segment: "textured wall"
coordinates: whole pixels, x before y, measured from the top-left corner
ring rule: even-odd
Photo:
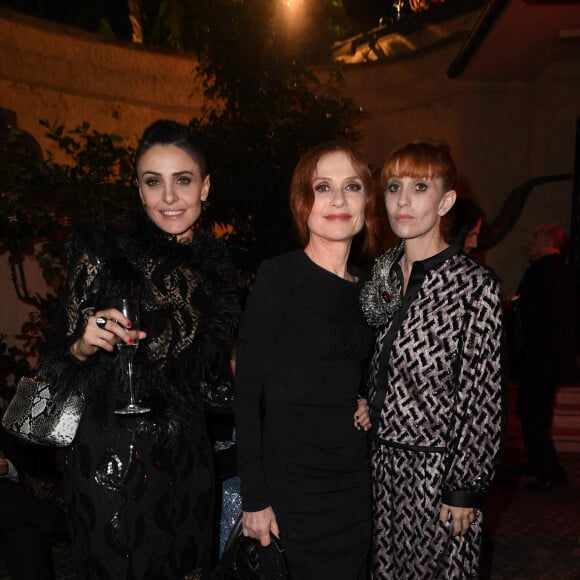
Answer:
[[[580,58],[554,61],[538,75],[523,82],[482,82],[451,80],[446,76],[446,69],[462,45],[455,43],[422,55],[387,64],[358,65],[345,72],[345,90],[367,113],[361,128],[364,135],[362,147],[372,165],[379,166],[393,148],[410,140],[423,137],[436,138],[449,143],[460,173],[460,193],[470,193],[481,206],[489,221],[494,218],[510,191],[535,176],[573,173],[576,124],[580,116]],[[493,266],[502,277],[506,294],[513,293],[527,263],[523,250],[528,237],[538,224],[550,221],[569,229],[570,221],[572,181],[534,188],[517,224],[505,240],[485,256],[486,262]]]
[[[43,139],[43,129],[38,124],[39,119],[60,123],[71,129],[86,120],[98,131],[115,133],[133,141],[147,124],[159,117],[168,117],[186,121],[201,111],[203,100],[195,74],[197,64],[192,56],[148,49],[128,42],[109,41],[101,36],[0,10],[0,107],[16,111],[19,127],[33,134],[45,148],[51,145]]]

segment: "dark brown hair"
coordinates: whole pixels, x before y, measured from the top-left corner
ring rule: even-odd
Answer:
[[[466,239],[469,233],[477,224],[481,219],[483,223],[484,214],[480,207],[472,200],[466,197],[458,197],[452,207],[442,219],[441,224],[442,231],[446,242],[450,244],[456,242],[463,249]]]
[[[135,167],[137,167],[142,156],[152,147],[158,145],[172,145],[186,152],[196,163],[199,167],[202,179],[205,178],[207,172],[205,159],[203,153],[199,144],[186,125],[170,120],[161,119],[154,122],[146,128],[138,144],[135,155]]]
[[[347,141],[336,140],[319,144],[303,154],[299,160],[292,177],[289,198],[289,203],[293,218],[300,242],[305,246],[309,241],[308,219],[314,203],[314,193],[313,182],[319,160],[325,155],[336,152],[342,152],[347,155],[363,185],[366,197],[365,212],[365,225],[363,229],[363,251],[367,251],[374,256],[380,249],[379,230],[379,210],[378,205],[383,202],[378,196],[372,175],[369,166],[356,149]]]

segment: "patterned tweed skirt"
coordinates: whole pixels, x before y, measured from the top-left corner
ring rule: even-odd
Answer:
[[[452,536],[452,522],[441,523],[439,519],[441,504],[441,486],[443,474],[443,454],[422,452],[390,447],[374,442],[371,449],[373,496],[373,527],[372,580],[417,580],[464,579],[477,577],[482,533],[482,515],[479,511],[469,531],[463,536]]]

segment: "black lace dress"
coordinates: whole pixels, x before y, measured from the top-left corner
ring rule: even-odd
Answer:
[[[89,400],[74,442],[64,453],[65,499],[78,576],[84,579],[154,579],[203,578],[209,564],[212,527],[213,486],[212,455],[199,385],[202,367],[225,369],[240,312],[237,278],[219,241],[198,232],[191,244],[181,244],[161,231],[142,213],[125,226],[105,229],[78,228],[72,239],[68,278],[44,368],[50,380],[64,390],[80,385]],[[141,341],[134,361],[137,396],[153,410],[142,416],[118,416],[113,411],[128,402],[125,375],[115,355],[100,351],[83,363],[70,355],[69,346],[82,335],[88,317],[101,308],[110,308],[113,296],[131,291],[141,299],[141,328],[147,332],[147,338]]]

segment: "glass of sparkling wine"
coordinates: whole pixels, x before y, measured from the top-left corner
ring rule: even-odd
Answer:
[[[125,365],[127,369],[129,392],[129,402],[125,407],[115,410],[116,414],[124,415],[141,414],[148,413],[150,408],[139,405],[135,399],[133,380],[133,360],[137,350],[139,342],[139,338],[134,338],[133,344],[129,344],[124,341],[118,341],[117,346],[119,354],[119,360]],[[122,313],[131,323],[131,330],[140,330],[139,302],[137,298],[119,298],[113,306]]]

